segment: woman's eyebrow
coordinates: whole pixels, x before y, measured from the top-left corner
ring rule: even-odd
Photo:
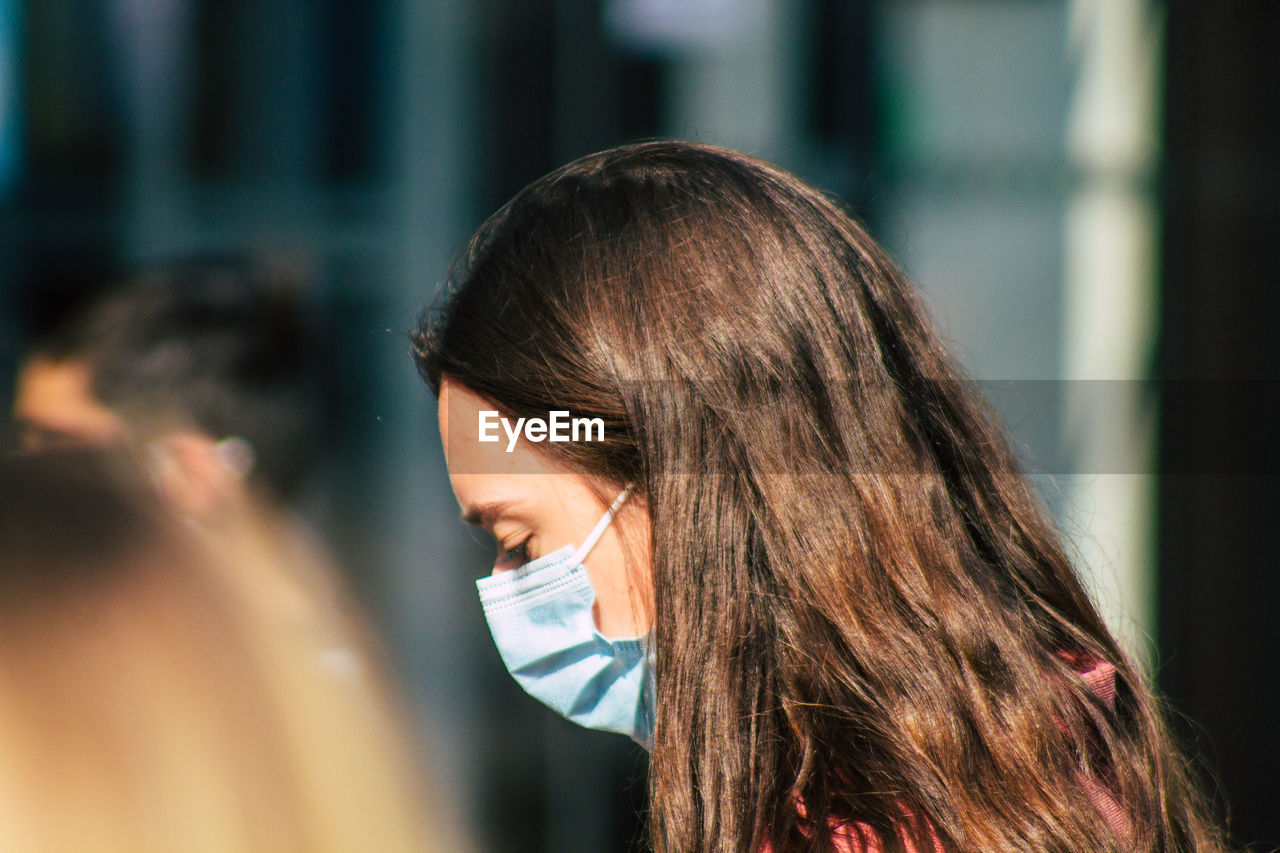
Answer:
[[[496,518],[506,513],[519,502],[515,500],[497,500],[478,504],[466,508],[460,516],[462,521],[468,524],[477,525],[484,527],[490,526]]]

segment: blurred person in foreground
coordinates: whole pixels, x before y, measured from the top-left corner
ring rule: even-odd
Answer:
[[[257,554],[259,563],[286,563],[334,601],[343,599],[342,580],[323,543],[303,520],[287,510],[323,447],[322,338],[303,308],[305,279],[297,266],[268,258],[194,258],[153,265],[121,279],[34,345],[18,370],[13,411],[20,447],[27,452],[79,446],[124,448],[144,461],[152,482],[170,507],[214,547]],[[288,623],[292,606],[283,592],[278,617]],[[258,595],[269,595],[270,581],[264,578]]]
[[[304,277],[288,264],[261,259],[190,260],[154,266],[125,279],[38,342],[18,370],[13,409],[21,447],[28,451],[69,444],[111,445],[129,443],[145,449],[164,495],[183,513],[203,520],[213,517],[248,484],[274,501],[293,499],[322,447],[321,375],[317,360],[320,338],[303,308]]]
[[[0,850],[204,851],[450,851],[467,849],[446,825],[442,803],[419,783],[401,712],[358,616],[309,585],[310,574],[264,558],[277,552],[249,547],[253,533],[211,540],[173,514],[126,454],[92,449],[66,449],[0,459],[0,697]],[[279,618],[286,602],[292,618]]]

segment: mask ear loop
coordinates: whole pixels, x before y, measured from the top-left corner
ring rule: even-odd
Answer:
[[[591,550],[608,527],[617,511],[622,505],[634,487],[634,483],[628,483],[615,499],[607,511],[600,519],[592,531],[575,552],[572,559],[576,562],[581,561]]]

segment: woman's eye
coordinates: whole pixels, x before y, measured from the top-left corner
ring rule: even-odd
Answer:
[[[500,547],[498,556],[493,567],[500,570],[505,569],[513,569],[529,561],[528,546],[531,536],[513,547],[505,550]]]

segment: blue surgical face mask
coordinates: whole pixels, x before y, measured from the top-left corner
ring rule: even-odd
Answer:
[[[628,484],[580,547],[569,545],[517,568],[477,580],[480,600],[496,646],[510,673],[526,692],[570,720],[586,727],[627,734],[647,749],[651,748],[654,711],[652,662],[647,635],[630,639],[607,639],[597,631],[592,612],[595,595],[582,561],[607,527],[632,488]]]

